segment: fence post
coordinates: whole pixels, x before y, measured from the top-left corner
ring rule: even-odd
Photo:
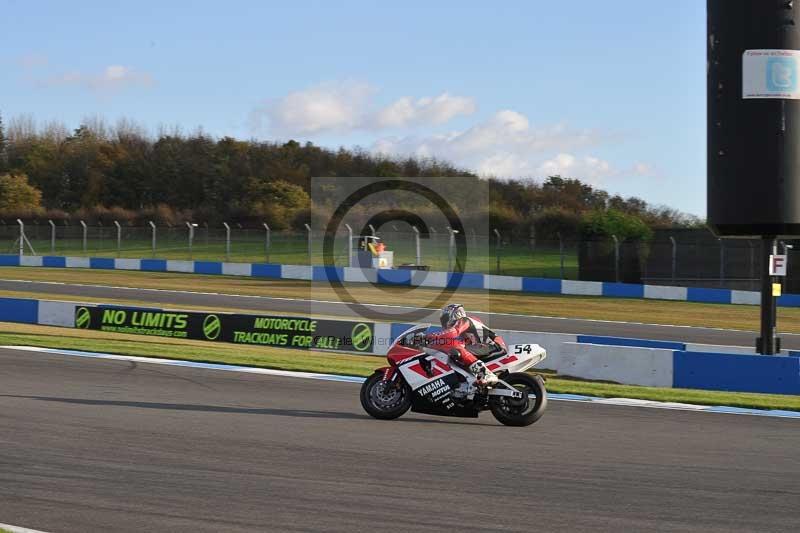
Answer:
[[[231,229],[227,222],[223,222],[223,226],[225,227],[226,233],[226,261],[230,261],[231,245]]]
[[[615,281],[618,282],[620,281],[619,264],[620,257],[619,250],[619,241],[616,235],[611,235],[614,242],[614,252],[615,260],[614,258]]]
[[[151,243],[152,257],[155,258],[156,254],[156,226],[154,222],[153,221],[149,221],[149,225],[151,226]]]
[[[353,234],[351,226],[349,224],[345,224],[346,229],[348,230],[347,253],[348,257],[347,258],[346,266],[352,266],[353,258]],[[356,262],[356,267],[358,264]]]
[[[24,223],[21,219],[17,219],[17,223],[19,224],[19,256],[22,257],[24,256],[24,244],[25,238]]]
[[[265,262],[269,264],[269,258],[271,242],[271,230],[267,223],[263,223],[263,227],[265,228]]]
[[[309,224],[304,224],[307,231],[307,239],[308,257],[309,265],[312,265],[312,230]]]
[[[565,265],[564,267],[565,261],[564,252],[563,239],[560,231],[556,233],[559,240],[559,246],[560,266],[560,270],[561,280],[565,279]]]
[[[781,241],[781,245],[783,249],[783,254],[788,256],[789,252],[794,248],[794,245],[788,245],[785,241]],[[786,283],[790,272],[788,272],[788,259],[787,261],[787,276],[781,277],[780,281],[783,289],[785,289]]]
[[[677,244],[675,238],[672,236],[670,236],[669,239],[671,243],[671,278],[673,285],[676,281],[677,259]]]
[[[720,247],[719,254],[720,269],[719,274],[720,272],[720,280],[719,282],[721,287],[724,286],[725,272],[724,264],[725,258],[724,247],[724,243],[722,239],[718,237],[719,247]]]
[[[477,235],[476,231],[474,227],[472,227],[471,230],[473,243],[473,247],[476,249],[477,249],[478,243],[477,239]]]
[[[496,272],[499,276],[500,272],[500,255],[501,239],[501,235],[499,231],[495,228],[493,231],[496,236]]]
[[[412,230],[414,231],[415,237],[415,263],[417,266],[421,265],[421,260],[422,262],[421,256],[420,235],[420,231],[416,226],[412,226]]]
[[[82,220],[81,219],[80,224],[82,227],[82,249],[84,254],[88,253],[87,252],[87,245],[88,247],[87,238],[87,233],[88,231],[86,223]]]
[[[438,233],[433,226],[429,226],[429,246],[433,248],[433,254],[436,258],[440,256],[437,246],[438,246]]]
[[[48,220],[51,230],[51,234],[50,239],[51,243],[51,254],[55,256],[55,252],[56,230],[56,226],[54,222],[50,219]]]
[[[448,255],[448,272],[453,272],[453,266],[455,258],[455,235],[458,231],[451,228],[448,228],[450,234],[449,238]]]
[[[194,229],[194,224],[188,222],[185,223],[188,229],[188,237],[189,259],[192,260],[193,258],[193,251]]]
[[[115,220],[114,224],[116,227],[117,254],[117,258],[121,256],[121,243],[122,235],[121,226],[119,222]]]

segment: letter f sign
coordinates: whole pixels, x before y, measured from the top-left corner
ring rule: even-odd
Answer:
[[[769,276],[786,276],[787,266],[787,255],[770,255],[769,270]]]

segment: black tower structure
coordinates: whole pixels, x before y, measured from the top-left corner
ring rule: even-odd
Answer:
[[[773,279],[768,275],[770,258],[777,236],[800,234],[800,25],[794,0],[707,0],[708,25],[707,30],[707,129],[708,133],[707,208],[709,225],[716,234],[723,237],[744,236],[759,236],[763,238],[762,320],[761,337],[756,344],[760,353],[771,354],[781,350],[776,336],[775,315],[776,300],[773,296]]]

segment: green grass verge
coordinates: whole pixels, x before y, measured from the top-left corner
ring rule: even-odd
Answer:
[[[276,348],[213,344],[196,341],[183,341],[110,334],[91,331],[69,330],[39,326],[28,326],[0,324],[0,345],[21,345],[91,351],[150,357],[243,365],[275,369],[329,373],[342,375],[367,376],[376,368],[385,364],[383,357],[305,351]],[[548,390],[555,393],[567,393],[606,397],[623,397],[660,401],[766,409],[800,410],[800,396],[739,393],[632,386],[564,378],[544,371]]]

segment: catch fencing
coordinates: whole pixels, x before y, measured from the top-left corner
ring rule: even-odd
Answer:
[[[19,253],[23,255],[126,258],[154,258],[180,260],[199,260],[280,264],[349,266],[348,257],[358,248],[357,235],[343,228],[336,232],[326,251],[325,230],[308,226],[302,231],[275,231],[266,224],[247,227],[237,224],[210,225],[206,223],[189,223],[173,226],[150,224],[146,226],[66,224],[62,223],[6,223],[0,224],[0,253]],[[519,240],[496,231],[488,234],[469,229],[461,236],[447,228],[430,228],[427,234],[412,229],[387,228],[367,233],[380,237],[394,256],[394,267],[440,271],[457,271],[509,275],[524,275],[577,280],[577,243],[568,241],[551,241]]]
[[[739,290],[759,290],[761,271],[760,258],[762,242],[756,239],[718,239],[705,230],[659,230],[650,241],[621,240],[615,237],[583,239],[520,237],[495,230],[489,232],[467,228],[464,235],[458,235],[447,228],[430,228],[426,235],[411,228],[388,225],[368,233],[380,237],[394,254],[394,266],[435,271],[458,271],[517,276],[691,287],[715,287]],[[308,226],[302,231],[275,231],[266,224],[257,225],[192,223],[171,226],[152,223],[142,227],[118,224],[96,225],[45,222],[23,224],[19,221],[0,221],[0,253],[81,257],[149,258],[305,265],[349,266],[348,258],[357,245],[353,239],[356,235],[342,228],[329,244],[327,255],[324,230]],[[800,275],[794,275],[794,259],[800,260],[800,246],[795,253],[794,241],[779,241],[779,252],[789,254],[789,276],[784,280],[786,292],[800,292]]]

